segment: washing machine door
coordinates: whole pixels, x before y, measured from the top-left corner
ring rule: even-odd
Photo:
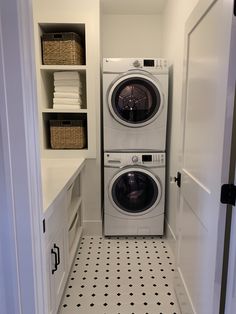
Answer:
[[[160,113],[163,107],[164,98],[160,88],[158,80],[153,76],[148,73],[139,71],[131,71],[120,76],[111,83],[107,98],[109,109],[113,117],[121,124],[130,127],[142,127],[154,121]]]
[[[159,203],[161,196],[161,185],[158,179],[149,171],[145,169],[139,168],[131,168],[131,167],[122,170],[114,176],[110,183],[109,188],[109,196],[112,203],[115,208],[120,211],[127,214],[134,215],[138,215],[145,214],[149,212]]]

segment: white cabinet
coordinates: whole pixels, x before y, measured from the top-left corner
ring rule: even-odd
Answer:
[[[48,312],[52,314],[57,312],[64,289],[66,282],[68,274],[68,235],[66,221],[66,193],[61,193],[54,202],[48,210],[51,215],[45,219],[45,248],[46,258],[48,299]]]
[[[65,230],[59,229],[52,240],[48,245],[46,249],[47,263],[48,292],[48,300],[49,310],[48,312],[52,314],[57,312],[64,289],[66,283],[68,270],[68,259],[66,247],[67,246],[66,241],[66,234]]]
[[[44,224],[44,251],[46,259],[47,294],[48,304],[48,314],[56,314],[58,310],[65,286],[78,246],[82,233],[82,208],[83,204],[82,199],[82,171],[84,164],[82,159],[79,164],[77,159],[76,161],[71,160],[70,166],[62,161],[52,161],[51,164],[47,163],[42,163],[43,167],[43,180],[44,202],[46,206],[43,217]]]

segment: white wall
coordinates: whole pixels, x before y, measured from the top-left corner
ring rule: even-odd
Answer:
[[[183,67],[184,45],[184,29],[186,20],[199,0],[168,0],[162,19],[162,56],[168,59],[170,66],[169,106],[168,147],[168,164],[167,187],[168,194],[167,201],[167,218],[169,226],[169,230],[174,238],[176,238],[178,233],[176,226],[177,213],[179,204],[179,192],[177,186],[174,182],[170,182],[170,177],[174,177],[180,168],[179,160],[180,156],[179,148],[181,134],[180,133],[181,105],[182,89]]]
[[[84,203],[83,222],[84,226],[83,227],[84,234],[90,234],[88,235],[98,234],[102,234],[101,210],[101,178],[100,174],[101,168],[100,159],[99,157],[95,160],[91,159],[86,161],[86,164],[83,177],[83,195]],[[100,150],[99,152],[96,154],[100,154]]]
[[[160,56],[161,52],[162,38],[161,19],[160,15],[113,15],[104,14],[102,17],[101,29],[102,49],[103,57],[151,57]]]

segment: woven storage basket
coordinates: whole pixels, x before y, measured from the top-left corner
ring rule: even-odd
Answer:
[[[48,65],[79,65],[84,64],[84,50],[81,41],[80,37],[77,33],[69,32],[67,33],[46,33],[42,35],[42,42],[43,60],[43,64]]]
[[[50,120],[50,137],[51,147],[54,149],[81,149],[85,147],[86,145],[86,132],[84,124],[82,120]]]

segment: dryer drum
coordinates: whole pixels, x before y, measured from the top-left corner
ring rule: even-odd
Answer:
[[[131,124],[138,124],[143,123],[153,118],[159,110],[161,105],[161,97],[158,89],[152,82],[143,78],[133,77],[132,78],[128,78],[122,81],[117,85],[113,91],[111,99],[113,109],[115,114],[122,120]]]
[[[113,183],[111,192],[113,201],[114,201],[118,208],[122,209],[123,211],[135,214],[136,213],[146,212],[148,210],[159,200],[161,193],[160,188],[151,176],[146,173],[139,171],[126,171],[126,172],[118,176]]]

